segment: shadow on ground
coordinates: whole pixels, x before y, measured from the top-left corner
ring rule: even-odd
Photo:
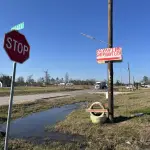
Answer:
[[[123,116],[119,116],[114,118],[114,122],[113,123],[119,123],[130,120],[131,119],[135,117],[129,117]],[[112,123],[109,119],[107,119],[107,123]]]
[[[1,117],[0,118],[0,137],[4,137],[5,135],[5,130],[4,132],[1,128],[1,123],[8,121],[7,120],[7,118]]]
[[[0,117],[0,124],[2,121],[2,123],[7,121],[7,118],[3,117]]]
[[[145,113],[146,115],[150,115],[150,113]]]
[[[131,115],[134,115],[129,117],[123,116],[119,116],[114,118],[114,122],[112,123],[114,123],[119,123],[130,120],[134,118],[141,117],[144,115],[150,115],[150,113],[135,113]],[[106,123],[111,123],[113,122],[111,122],[108,118]]]
[[[135,117],[129,117],[123,116],[119,116],[114,118],[114,123],[120,123],[131,119]]]

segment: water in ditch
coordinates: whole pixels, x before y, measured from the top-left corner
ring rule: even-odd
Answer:
[[[64,120],[66,116],[74,110],[77,109],[82,106],[86,104],[87,103],[82,102],[81,103],[77,103],[63,106],[58,108],[53,108],[46,111],[41,112],[37,113],[34,113],[30,115],[23,118],[20,118],[15,120],[11,122],[10,129],[10,134],[9,134],[11,138],[20,138],[37,137],[43,137],[47,135],[48,134],[46,130],[45,132],[45,127],[50,125],[54,125],[59,121],[60,121]],[[2,125],[1,126],[1,130],[5,131],[6,125],[4,124]]]

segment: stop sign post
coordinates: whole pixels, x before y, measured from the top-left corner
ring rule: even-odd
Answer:
[[[30,51],[30,47],[24,35],[15,30],[14,30],[5,34],[4,41],[4,46],[3,46],[6,52],[11,60],[14,61],[13,66],[13,72],[11,85],[10,98],[8,112],[7,122],[6,131],[5,143],[4,150],[8,150],[8,141],[10,125],[11,116],[13,100],[14,90],[14,86],[16,71],[16,63],[21,63],[21,64],[26,61],[29,57]]]

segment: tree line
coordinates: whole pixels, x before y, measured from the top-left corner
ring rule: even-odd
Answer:
[[[147,85],[145,84],[150,84],[150,78],[146,76],[144,76],[142,81],[141,82],[141,83]]]
[[[58,85],[60,83],[65,83],[65,84],[69,83],[73,83],[75,85],[93,85],[95,84],[95,80],[94,79],[80,80],[74,80],[70,78],[69,79],[69,75],[67,72],[64,77],[65,78],[61,78],[57,77],[55,78],[51,77],[48,71],[48,70],[44,72],[44,76],[39,78],[40,79],[35,80],[33,75],[29,75],[25,81],[25,78],[23,76],[19,76],[17,79],[16,77],[15,86],[43,86],[54,85]],[[1,74],[0,77],[0,82],[2,82],[4,88],[5,87],[10,87],[11,83],[11,76],[5,75],[6,74]]]
[[[133,81],[134,86],[136,84],[142,85],[142,84],[146,85],[150,84],[150,78],[146,76],[143,76],[142,80],[141,80],[138,82]],[[121,82],[119,81],[121,80],[116,80],[116,81],[115,85],[118,86],[127,85],[125,83]]]
[[[75,80],[70,78],[68,73],[65,74],[64,78],[55,77],[57,78],[55,78],[51,77],[48,71],[48,70],[44,72],[44,76],[39,78],[40,79],[35,80],[33,76],[34,75],[29,75],[25,81],[25,78],[22,76],[20,76],[16,79],[15,84],[17,86],[41,86],[56,85],[60,83],[73,83],[75,85],[94,85],[96,81],[95,79],[79,80],[81,79]],[[12,77],[4,74],[1,74],[0,77],[0,81],[3,85],[3,87],[10,87],[11,83],[11,81]],[[150,78],[146,76],[144,76],[142,80],[138,83],[141,84],[150,84]],[[115,85],[118,86],[122,86],[127,84],[121,82],[118,80],[117,79]],[[105,79],[104,81],[107,83],[107,82]],[[135,82],[134,83],[135,85]]]
[[[75,80],[70,78],[68,73],[65,74],[64,78],[55,77],[57,78],[55,78],[50,76],[49,72],[48,71],[48,70],[44,72],[44,76],[39,78],[40,79],[35,80],[33,76],[34,75],[29,75],[25,81],[25,78],[23,76],[19,76],[16,80],[15,85],[18,86],[41,86],[56,85],[60,83],[73,83],[75,85],[94,85],[96,81],[95,79],[79,80],[81,79]],[[5,87],[10,87],[11,83],[11,81],[12,77],[4,74],[1,74],[0,77],[0,82],[2,82],[4,88]],[[141,84],[150,84],[150,78],[146,76],[144,76],[142,80],[138,83]],[[126,84],[124,83],[122,83],[118,80],[117,79],[115,85],[117,86],[121,86]],[[107,82],[106,79],[105,81]]]

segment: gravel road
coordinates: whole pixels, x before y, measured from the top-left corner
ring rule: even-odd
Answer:
[[[80,95],[88,93],[91,94],[95,93],[100,94],[105,94],[105,92],[103,91],[87,90],[80,90],[78,91],[63,92],[51,93],[38,94],[32,95],[26,95],[18,96],[14,96],[13,103],[13,104],[17,104],[21,103],[30,102],[37,100],[48,99],[53,99],[59,97],[74,96]],[[0,106],[4,105],[8,105],[9,103],[9,96],[5,97],[0,97]],[[114,95],[118,94],[122,94],[124,92],[114,92]],[[128,93],[130,92],[125,92]]]
[[[73,96],[82,95],[82,94],[90,92],[92,90],[80,90],[78,91],[64,92],[46,93],[40,94],[28,95],[14,96],[13,100],[13,104],[23,103],[25,102],[29,102],[42,99],[54,98],[58,97]],[[9,96],[5,97],[0,97],[0,106],[4,105],[8,105],[9,103]]]

